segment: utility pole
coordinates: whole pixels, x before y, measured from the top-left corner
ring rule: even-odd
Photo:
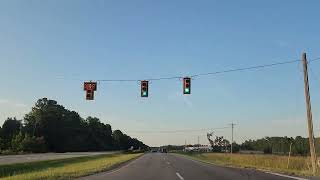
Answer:
[[[292,142],[290,143],[289,152],[287,165],[287,169],[289,169],[290,157],[291,157],[292,145],[293,143]]]
[[[198,135],[198,150],[200,153],[200,144],[199,139],[200,137]]]
[[[231,155],[233,152],[233,132],[234,126],[237,124],[231,123],[232,132],[231,141]]]
[[[308,73],[308,65],[307,60],[306,53],[303,53],[302,55],[302,59],[304,74],[304,85],[306,102],[307,118],[308,127],[309,141],[310,148],[311,162],[312,166],[313,174],[315,174],[317,170],[316,163],[316,157],[315,146],[314,137],[313,126],[312,117],[311,104],[309,88]]]

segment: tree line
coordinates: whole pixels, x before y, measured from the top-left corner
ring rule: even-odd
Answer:
[[[291,145],[291,155],[299,155],[304,156],[309,155],[309,142],[308,138],[303,138],[305,137],[298,136],[294,138],[284,136],[286,137],[266,137],[254,140],[249,139],[242,143],[233,142],[233,152],[237,153],[238,152],[254,153],[275,154],[281,154],[285,155],[289,153]],[[211,150],[213,152],[230,152],[231,145],[229,141],[221,137],[217,137],[212,143]],[[185,146],[183,145],[179,146],[173,145],[168,145],[166,146],[162,146],[162,148],[166,148],[170,151],[180,151],[184,150]],[[319,156],[320,154],[320,138],[315,138],[316,146],[316,151]],[[200,145],[196,144],[194,145],[186,145],[186,147],[197,147]],[[218,143],[223,142],[225,143]]]
[[[309,142],[308,138],[306,138],[299,136],[294,137],[296,138],[290,137],[285,137],[267,137],[255,140],[248,140],[239,145],[238,144],[238,149],[245,150],[261,151],[267,154],[288,154],[290,150],[290,145],[291,147],[291,153],[295,155],[304,155],[302,156],[308,155],[310,151]],[[320,149],[320,144],[318,143],[320,139],[316,137],[315,141],[317,142],[316,144],[316,148],[318,151],[318,154]]]
[[[82,118],[77,112],[69,110],[57,103],[57,101],[44,98],[38,100],[32,108],[30,112],[26,114],[22,120],[18,120],[15,118],[8,118],[0,128],[0,151],[17,152],[62,152],[85,151],[98,151],[138,149],[142,150],[149,148],[144,143],[135,138],[132,138],[119,130],[112,131],[111,125],[102,123],[99,118],[93,117]]]

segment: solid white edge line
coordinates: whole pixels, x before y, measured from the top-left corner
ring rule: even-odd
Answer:
[[[181,180],[185,180],[184,179],[177,171],[176,174]]]
[[[309,180],[304,178],[299,177],[291,176],[278,173],[268,172],[265,171],[265,173],[275,175],[277,176],[289,178],[297,180]]]
[[[274,175],[278,176],[283,177],[289,178],[297,180],[309,180],[309,179],[298,177],[286,175],[278,173],[270,172],[260,169],[256,169],[259,170],[261,172]],[[181,156],[180,157],[194,162],[201,163],[209,164],[214,165],[213,163],[200,161],[199,160],[195,160],[187,157],[185,157],[181,155],[177,155],[177,156]],[[224,166],[220,166],[221,167],[226,167]],[[239,168],[237,167],[232,167],[235,168]],[[216,165],[217,166],[218,166],[220,165]],[[242,169],[241,167],[240,169]]]
[[[145,155],[143,155],[139,156],[139,157],[135,159],[131,159],[133,160],[127,164],[123,166],[119,166],[121,167],[115,169],[108,172],[107,170],[105,173],[106,174],[111,174],[119,171],[125,168],[126,168],[131,165],[135,163],[136,161],[137,160],[143,157]]]

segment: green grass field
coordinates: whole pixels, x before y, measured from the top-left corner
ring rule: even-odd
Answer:
[[[294,156],[290,158],[290,163],[287,169],[288,156],[272,155],[268,155],[238,154],[233,154],[217,153],[213,153],[191,154],[187,153],[185,154],[181,154],[188,157],[194,159],[219,165],[237,167],[249,168],[253,168],[267,170],[276,172],[280,172],[288,174],[293,174],[297,175],[310,176],[312,175],[311,166],[309,158],[305,157],[296,157]]]
[[[59,179],[71,179],[99,172],[105,171],[115,166],[135,158],[141,155],[141,153],[137,154],[123,154],[101,155],[84,157],[80,157],[65,159],[36,162],[26,163],[7,165],[0,165],[0,179],[17,180],[23,179],[30,180],[36,180]]]

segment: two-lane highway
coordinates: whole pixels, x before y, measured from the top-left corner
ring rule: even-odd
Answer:
[[[137,159],[117,169],[107,172],[97,174],[81,178],[81,179],[86,180],[103,180],[107,179],[114,180],[215,180],[213,179],[222,180],[234,180],[232,179],[241,180],[286,180],[291,179],[294,177],[287,177],[279,176],[258,171],[249,169],[245,169],[224,167],[217,166],[192,160],[183,157],[178,155],[173,154],[155,153],[148,153]],[[303,178],[294,178],[300,180],[298,179],[303,180]]]

